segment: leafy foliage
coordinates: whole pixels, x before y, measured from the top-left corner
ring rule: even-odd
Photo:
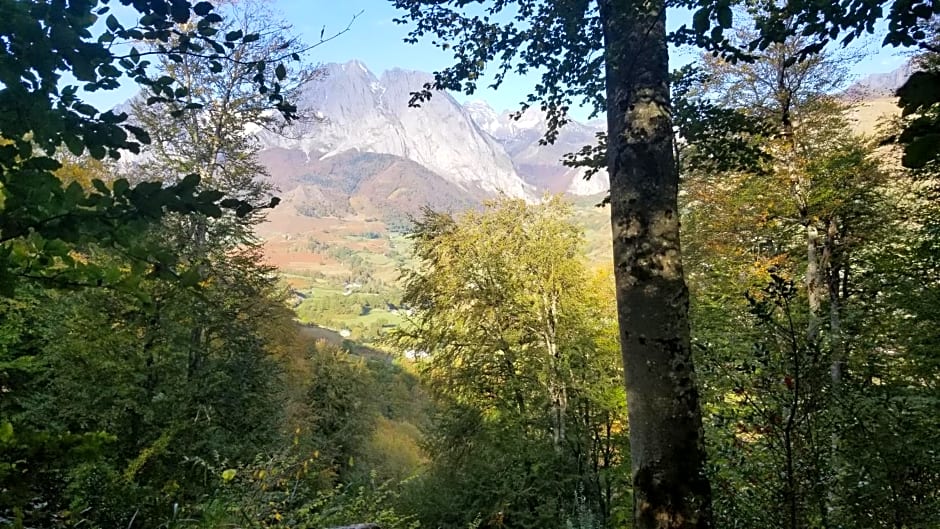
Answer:
[[[92,26],[110,7],[89,2],[4,3],[3,55],[1,100],[10,111],[0,117],[0,315],[0,390],[3,394],[0,451],[0,518],[21,527],[104,526],[184,526],[226,518],[233,514],[228,505],[219,506],[238,470],[285,443],[279,380],[287,365],[275,354],[291,346],[294,329],[271,270],[262,264],[250,227],[258,219],[259,191],[248,186],[259,174],[254,150],[226,108],[226,127],[216,127],[210,142],[229,158],[227,179],[218,178],[206,156],[178,148],[187,138],[176,118],[202,111],[226,96],[251,100],[256,115],[274,107],[290,120],[295,112],[280,90],[288,71],[281,62],[304,51],[299,45],[261,39],[257,33],[233,30],[222,36],[223,19],[210,3],[133,1],[140,18],[137,25],[127,28],[109,14],[99,37],[92,36]],[[148,88],[150,105],[176,106],[163,121],[128,120],[126,113],[101,112],[80,101],[78,87],[63,82],[66,72],[88,91],[114,89],[123,75]],[[175,64],[203,65],[206,72],[239,71],[239,93],[213,93],[197,103],[190,94],[205,92],[213,79],[208,75],[184,86],[169,75]],[[148,171],[125,179],[114,174],[130,167],[101,161],[150,148]],[[173,225],[194,227],[196,232],[210,224],[217,228],[192,239]],[[132,47],[126,56],[116,55],[124,40],[147,43],[145,50]],[[255,41],[267,46],[263,57],[242,54]],[[306,498],[311,501],[323,485],[314,481]]]
[[[463,528],[479,515],[486,526],[559,527],[587,511],[600,527],[615,523],[624,516],[619,504],[625,477],[625,417],[614,334],[609,275],[593,280],[580,261],[581,234],[566,220],[570,212],[556,197],[536,207],[509,200],[491,204],[481,213],[468,212],[458,219],[429,211],[414,232],[417,266],[407,274],[405,300],[417,310],[410,323],[396,334],[397,347],[428,358],[420,363],[424,379],[439,400],[441,409],[430,432],[430,469],[412,485],[411,502],[426,524]]]
[[[720,54],[731,60],[751,60],[753,52],[763,52],[773,45],[798,37],[807,38],[792,60],[793,65],[823,51],[832,43],[847,45],[865,34],[875,33],[879,23],[886,23],[887,29],[882,45],[898,47],[919,47],[925,49],[936,49],[936,44],[930,42],[929,28],[937,12],[936,4],[928,0],[907,0],[899,2],[876,1],[841,4],[825,4],[808,1],[798,1],[781,4],[774,2],[756,2],[708,1],[699,0],[678,2],[682,7],[694,8],[692,27],[684,25],[677,30],[673,38],[676,43],[696,45],[716,55]],[[735,32],[725,30],[742,27],[749,23],[753,32],[752,37],[743,43],[734,41]],[[740,19],[742,11],[734,12],[739,5],[756,14],[744,24],[734,24],[736,14]]]
[[[901,277],[916,271],[886,255],[905,254],[916,246],[910,223],[930,222],[931,215],[909,196],[908,181],[885,177],[891,167],[866,139],[853,135],[843,117],[844,109],[829,102],[818,87],[834,71],[823,66],[832,58],[820,55],[813,64],[792,62],[804,45],[796,41],[771,47],[751,64],[710,63],[721,91],[731,101],[742,101],[729,87],[749,93],[750,99],[738,107],[790,134],[761,138],[759,145],[769,156],[758,170],[715,171],[713,165],[690,162],[685,168],[684,239],[692,293],[693,336],[700,354],[701,378],[706,396],[706,431],[710,439],[716,514],[720,523],[771,527],[916,527],[938,505],[928,492],[936,477],[920,470],[922,463],[934,460],[926,444],[908,443],[902,449],[895,425],[882,414],[893,408],[910,420],[904,427],[930,439],[931,419],[919,405],[937,399],[931,377],[911,384],[899,383],[896,370],[920,357],[919,351],[891,338],[910,325],[888,315],[905,305],[882,300],[899,286],[883,266],[889,261]],[[759,72],[805,68],[801,75],[816,77],[815,84],[766,84]],[[905,462],[894,458],[893,453],[905,453]],[[913,293],[906,300],[923,299]]]
[[[908,80],[897,91],[898,101],[904,120],[904,128],[893,140],[904,146],[904,155],[901,161],[904,166],[913,169],[923,169],[928,166],[935,166],[940,152],[940,87],[940,64],[937,59],[940,55],[940,24],[935,23],[928,29],[932,45],[926,46],[929,51],[922,54],[915,63],[920,69],[914,72]]]

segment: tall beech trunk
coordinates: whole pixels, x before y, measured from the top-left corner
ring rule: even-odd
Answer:
[[[543,294],[543,320],[544,328],[542,332],[549,365],[548,387],[552,410],[552,427],[553,445],[556,452],[561,453],[566,437],[566,420],[568,404],[567,387],[567,380],[563,371],[563,360],[558,345],[557,335],[558,305],[557,294],[553,292],[549,294]]]
[[[833,217],[828,220],[823,257],[822,261],[826,264],[826,284],[829,302],[829,341],[831,352],[830,374],[834,392],[837,393],[842,381],[846,360],[846,353],[841,321],[842,301],[845,294],[847,272],[842,253],[836,250],[841,238],[839,218]]]
[[[705,471],[705,455],[701,414],[693,373],[688,314],[689,294],[684,280],[680,257],[677,166],[674,159],[664,1],[658,0],[643,3],[626,0],[598,0],[605,38],[608,130],[608,163],[618,315],[628,403],[636,529],[711,528],[711,490]]]
[[[820,323],[820,312],[822,304],[823,288],[825,283],[819,255],[820,237],[818,230],[812,219],[805,219],[806,227],[807,266],[805,280],[809,310],[809,320],[807,324],[807,341],[809,346],[813,347],[819,339]]]
[[[835,423],[830,435],[830,461],[833,477],[827,490],[825,520],[838,520],[841,515],[839,511],[840,497],[844,495],[841,478],[845,471],[845,461],[842,456],[841,449],[842,400],[842,382],[846,359],[846,346],[842,331],[841,317],[843,294],[847,294],[842,289],[848,286],[843,277],[843,270],[847,276],[848,271],[843,269],[844,254],[836,249],[840,239],[840,224],[838,218],[833,217],[828,220],[822,261],[827,265],[825,273],[829,305],[829,339],[831,360],[830,365],[831,398],[830,411],[833,415]]]

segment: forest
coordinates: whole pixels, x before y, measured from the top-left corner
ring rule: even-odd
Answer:
[[[257,229],[278,203],[251,132],[318,124],[296,104],[301,86],[318,75],[316,41],[306,42],[259,1],[119,0],[0,0],[0,526],[19,529],[86,528],[187,529],[191,528],[928,529],[940,528],[940,4],[932,0],[846,2],[559,0],[392,0],[413,42],[428,38],[454,57],[410,102],[425,105],[440,90],[472,93],[483,79],[534,70],[540,79],[524,104],[547,112],[551,143],[575,105],[587,105],[607,121],[607,131],[565,163],[609,172],[613,262],[600,267],[586,258],[586,236],[561,195],[532,202],[504,197],[457,214],[428,209],[406,223],[409,255],[400,258],[402,322],[368,346],[326,341],[298,323],[291,291],[266,259]],[[878,32],[883,44],[910,51],[914,74],[896,93],[897,113],[868,135],[849,123],[854,103],[838,94],[849,82],[853,40]],[[121,107],[98,109],[83,98],[133,82],[141,94]],[[670,71],[667,49],[675,44],[698,50],[694,64]],[[690,11],[690,24],[667,32],[666,8]],[[336,249],[357,278],[363,259]],[[305,318],[325,317],[331,307],[307,304]],[[361,303],[375,303],[366,280]]]

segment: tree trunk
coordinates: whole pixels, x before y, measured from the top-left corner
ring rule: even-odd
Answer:
[[[828,488],[826,500],[826,519],[839,521],[839,499],[843,492],[841,488],[841,477],[844,471],[841,449],[842,398],[841,390],[846,353],[842,332],[841,316],[842,302],[841,289],[844,285],[841,278],[843,255],[836,250],[839,239],[839,224],[837,218],[833,217],[828,221],[824,250],[823,261],[826,265],[826,271],[829,300],[829,339],[831,359],[830,365],[831,397],[830,410],[835,419],[830,438],[830,462],[833,476]]]
[[[846,360],[845,344],[843,338],[841,321],[842,301],[842,290],[845,285],[842,280],[843,262],[843,256],[836,250],[839,239],[839,226],[838,219],[834,217],[828,221],[826,240],[823,259],[826,264],[827,286],[828,287],[830,324],[829,329],[829,340],[831,351],[831,359],[830,372],[833,389],[837,391],[842,382],[844,368]]]
[[[549,394],[552,405],[552,423],[553,445],[556,453],[561,453],[566,436],[566,420],[568,403],[567,390],[567,381],[562,372],[562,360],[557,341],[557,297],[554,293],[549,295],[543,295],[544,321],[543,339],[547,354],[549,366]]]
[[[627,0],[599,0],[606,50],[608,153],[614,259],[621,346],[624,362],[630,429],[636,529],[711,528],[711,489],[705,471],[705,456],[701,414],[693,373],[688,315],[689,296],[682,272],[679,241],[678,174],[673,152],[674,138],[671,117],[664,1],[658,0],[643,4]]]
[[[813,348],[819,338],[820,312],[822,301],[822,288],[824,284],[818,250],[820,243],[820,238],[818,230],[812,219],[806,219],[807,269],[805,279],[809,311],[809,320],[807,326],[807,341],[809,347]]]

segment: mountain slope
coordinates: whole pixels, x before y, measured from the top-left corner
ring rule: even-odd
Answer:
[[[479,128],[467,112],[448,94],[441,92],[419,108],[408,107],[410,93],[421,89],[424,83],[430,81],[430,74],[395,69],[377,77],[359,61],[325,65],[325,76],[310,82],[304,89],[299,107],[313,111],[324,120],[295,127],[289,138],[264,132],[258,134],[265,148],[304,154],[304,159],[324,160],[350,150],[393,155],[419,164],[470,194],[486,193],[531,198],[537,193],[515,173],[512,162],[498,143]]]
[[[890,72],[872,74],[858,80],[845,90],[845,95],[851,99],[860,100],[869,100],[887,97],[893,97],[897,89],[901,87],[911,75],[913,71],[913,66],[911,62],[906,63]]]
[[[586,125],[573,120],[562,128],[555,142],[550,145],[541,145],[540,141],[547,130],[547,122],[542,112],[535,108],[529,108],[516,121],[508,111],[498,114],[485,101],[470,101],[463,106],[480,127],[500,143],[513,161],[516,171],[531,185],[543,191],[581,195],[594,195],[605,192],[610,188],[606,171],[601,171],[589,180],[584,180],[585,170],[563,166],[562,161],[565,155],[579,151],[583,146],[596,144],[596,134],[604,129],[603,124],[593,122]]]
[[[488,196],[482,191],[464,189],[413,161],[394,155],[349,150],[321,159],[306,159],[304,154],[297,151],[274,148],[262,152],[261,159],[273,176],[273,183],[282,190],[283,207],[291,208],[301,215],[311,217],[331,217],[360,216],[373,217],[397,224],[412,216],[418,215],[424,206],[443,211],[462,210],[480,203]]]

